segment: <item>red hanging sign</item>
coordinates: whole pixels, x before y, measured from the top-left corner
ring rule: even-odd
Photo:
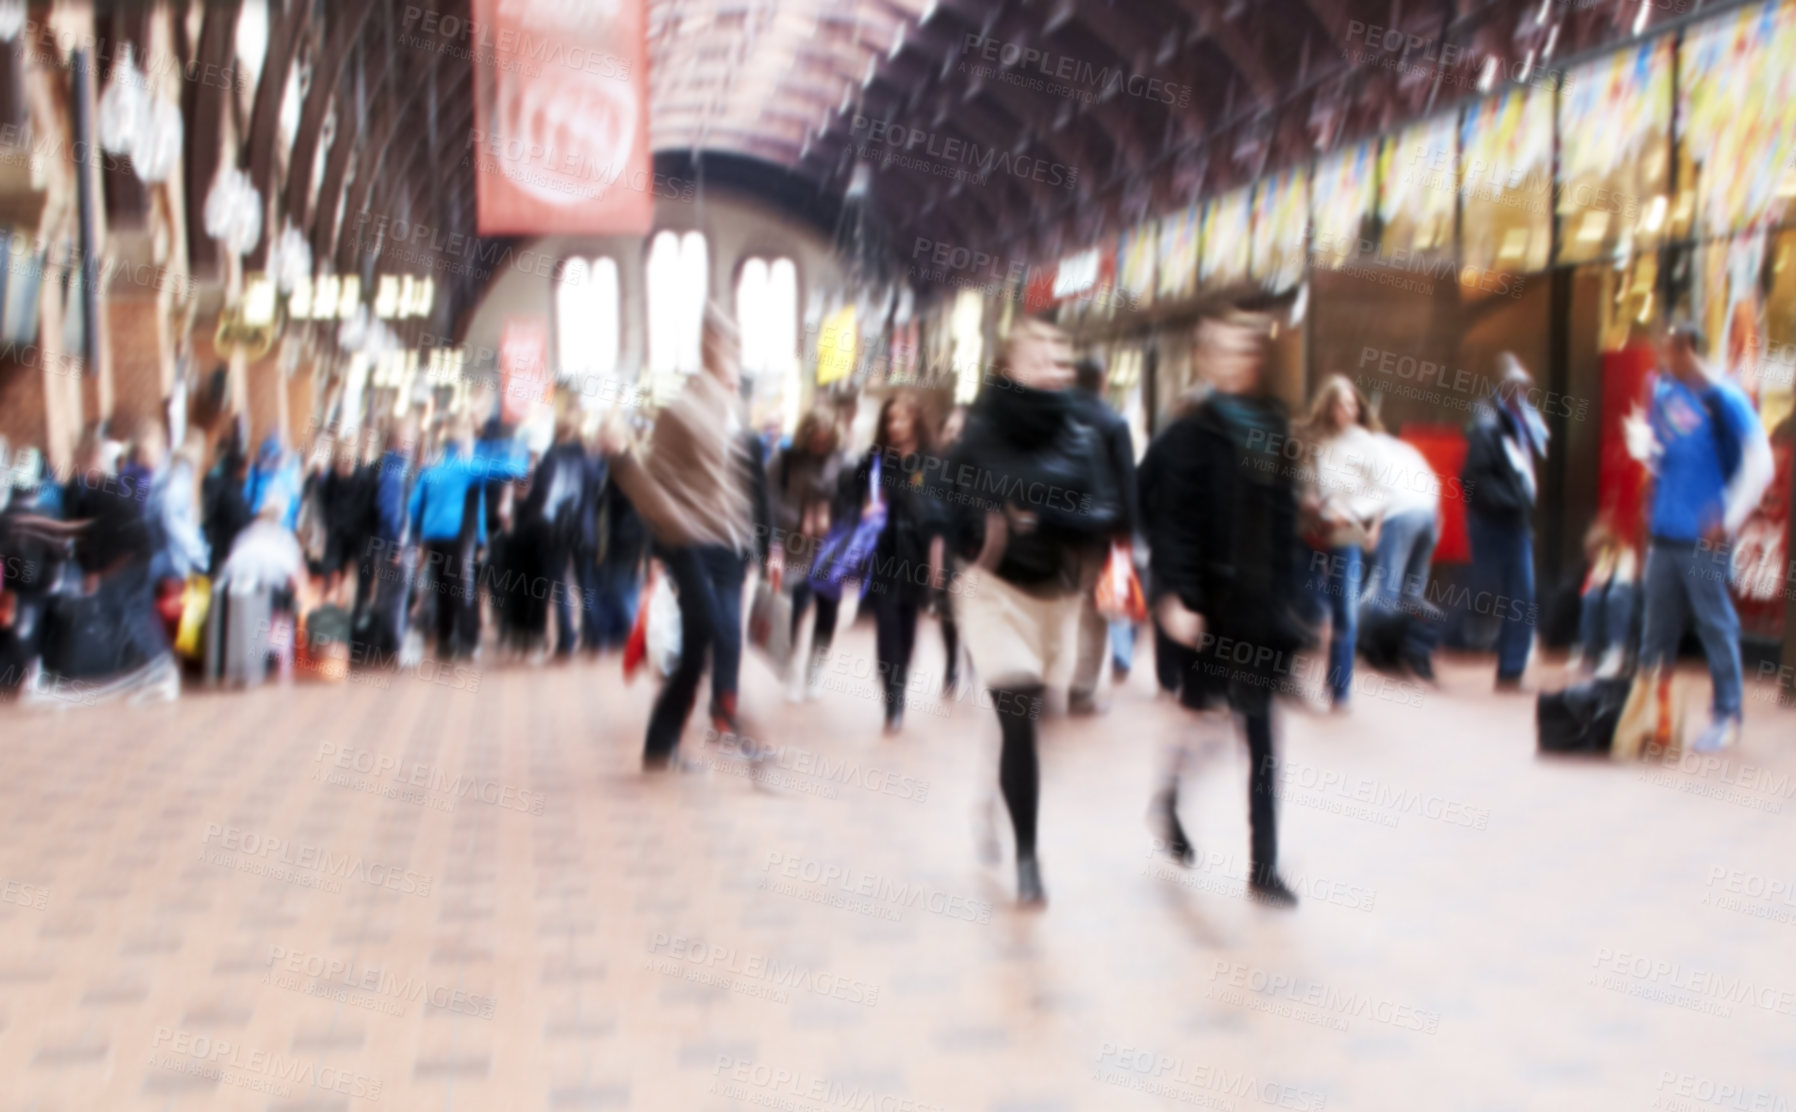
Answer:
[[[649,145],[645,0],[473,0],[469,37],[474,58],[476,120],[472,146],[476,167],[479,233],[483,235],[603,234],[645,235],[651,230],[654,192]]]

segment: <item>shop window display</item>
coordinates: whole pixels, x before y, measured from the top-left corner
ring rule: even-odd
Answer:
[[[1557,259],[1566,264],[1628,254],[1662,242],[1669,212],[1673,39],[1668,36],[1633,47],[1569,72],[1560,95],[1559,120],[1560,149],[1557,212],[1561,222]],[[1590,120],[1602,120],[1601,127],[1586,126]]]

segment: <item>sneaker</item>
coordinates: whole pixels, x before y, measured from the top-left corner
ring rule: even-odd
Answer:
[[[812,700],[818,699],[823,691],[827,654],[814,654],[808,663],[804,684],[803,697]]]
[[[127,701],[133,706],[173,702],[178,698],[181,687],[180,667],[172,655],[164,655],[144,669]]]
[[[1046,904],[1045,891],[1042,884],[1038,861],[1033,857],[1018,860],[1018,905],[1024,908],[1043,908]]]
[[[1715,752],[1738,744],[1741,721],[1737,716],[1713,719],[1710,724],[1691,745],[1692,751],[1702,753]]]
[[[1613,679],[1622,675],[1625,658],[1625,651],[1619,646],[1615,646],[1606,651],[1594,669],[1593,676],[1599,679]]]

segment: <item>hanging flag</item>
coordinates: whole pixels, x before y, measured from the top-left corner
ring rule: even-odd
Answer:
[[[645,235],[651,229],[654,191],[649,147],[646,66],[645,0],[473,0],[473,21],[467,28],[474,60],[476,117],[471,153],[476,165],[479,231],[482,235],[571,233]]]

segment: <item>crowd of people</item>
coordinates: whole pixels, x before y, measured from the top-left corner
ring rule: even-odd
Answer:
[[[620,649],[643,628],[644,581],[664,575],[678,601],[678,649],[645,726],[643,765],[653,773],[681,766],[681,744],[708,672],[711,735],[746,738],[739,686],[750,579],[788,602],[788,698],[816,698],[846,607],[872,614],[886,734],[901,735],[919,627],[933,611],[946,649],[948,693],[975,674],[998,718],[997,786],[1011,823],[1020,903],[1046,902],[1037,835],[1041,777],[1036,738],[1051,705],[1078,716],[1104,713],[1105,670],[1127,677],[1139,627],[1151,628],[1158,686],[1191,716],[1187,742],[1173,747],[1151,811],[1168,854],[1189,864],[1194,850],[1180,820],[1180,786],[1197,748],[1239,731],[1249,753],[1250,889],[1273,905],[1296,902],[1277,870],[1275,709],[1281,696],[1318,697],[1338,714],[1351,708],[1357,660],[1428,681],[1446,616],[1427,591],[1442,526],[1442,477],[1420,450],[1383,430],[1374,406],[1346,376],[1326,375],[1303,419],[1294,423],[1264,382],[1271,322],[1242,312],[1204,324],[1195,337],[1196,385],[1143,450],[1101,395],[1106,372],[1046,319],[1019,319],[972,405],[934,412],[925,395],[900,389],[884,399],[864,450],[838,407],[819,404],[784,443],[771,443],[744,420],[736,327],[713,306],[703,318],[702,368],[642,433],[617,412],[586,434],[565,420],[539,455],[502,427],[453,415],[423,434],[407,424],[318,440],[307,463],[272,435],[250,456],[240,425],[219,439],[210,469],[197,431],[170,454],[162,422],[88,430],[71,477],[59,484],[33,455],[13,464],[4,515],[7,676],[29,696],[174,698],[182,678],[171,643],[211,678],[255,682],[281,654],[280,633],[358,646],[357,662],[396,660],[427,632],[439,662],[491,651],[535,659]],[[1629,422],[1629,443],[1654,474],[1645,556],[1613,529],[1593,530],[1578,665],[1604,674],[1668,664],[1687,623],[1694,623],[1714,677],[1713,720],[1696,747],[1727,745],[1741,718],[1739,630],[1727,589],[1726,545],[1769,481],[1769,448],[1749,401],[1704,364],[1701,333],[1683,324],[1666,331],[1649,410]],[[1520,604],[1498,613],[1496,687],[1519,690],[1535,636],[1532,520],[1550,440],[1522,364],[1505,354],[1499,386],[1470,423],[1463,471],[1448,480],[1465,502],[1475,576],[1483,588]],[[1319,695],[1296,682],[1298,657],[1314,649],[1327,661]],[[194,582],[210,584],[203,652],[194,652]]]

